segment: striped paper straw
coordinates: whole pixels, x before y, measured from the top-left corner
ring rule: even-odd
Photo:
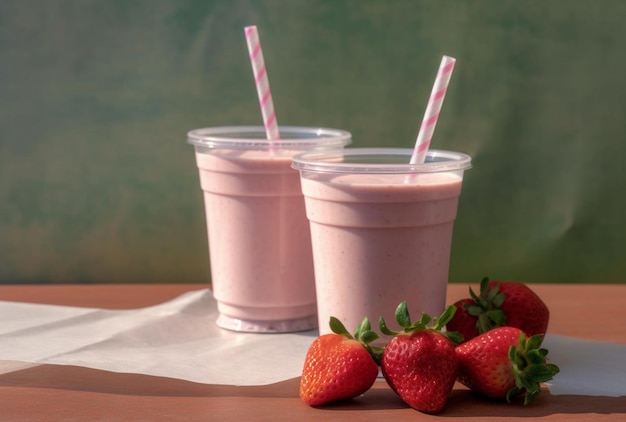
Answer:
[[[270,140],[279,140],[280,136],[269,83],[261,45],[257,28],[256,26],[247,26],[244,30],[249,52],[251,64],[255,81],[257,91],[267,138]]]
[[[420,164],[424,162],[437,122],[456,60],[448,56],[443,56],[435,81],[426,109],[425,113],[416,141],[415,147],[410,162],[412,164]]]

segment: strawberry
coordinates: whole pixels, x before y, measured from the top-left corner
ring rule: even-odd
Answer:
[[[454,317],[449,322],[446,328],[452,331],[457,332],[463,336],[464,341],[475,337],[479,334],[477,322],[477,317],[473,315],[468,311],[468,307],[476,304],[475,300],[468,298],[457,301],[452,305],[455,306],[456,310]]]
[[[489,285],[490,290],[496,289],[499,293],[504,295],[504,299],[500,307],[505,316],[505,324],[509,326],[520,328],[526,335],[531,336],[538,334],[543,336],[547,331],[549,319],[549,309],[539,296],[526,285],[518,282],[492,281]]]
[[[463,335],[465,341],[496,327],[505,326],[517,327],[529,336],[546,333],[549,320],[549,311],[542,299],[526,285],[522,283],[509,281],[490,281],[485,277],[480,284],[480,295],[475,294],[473,290],[469,289],[471,299],[467,298],[456,302],[457,312],[447,326],[449,330],[457,331]]]
[[[311,345],[306,355],[300,383],[299,396],[305,403],[314,406],[355,397],[364,393],[372,386],[378,376],[378,365],[377,360],[382,352],[382,348],[370,346],[369,343],[379,338],[378,334],[370,329],[370,322],[366,317],[352,336],[337,318],[331,317],[330,326],[333,333],[323,335],[315,339]]]
[[[432,321],[429,315],[423,313],[419,321],[412,323],[405,301],[398,306],[395,314],[397,322],[404,329],[399,332],[389,330],[383,318],[380,318],[379,326],[383,334],[394,336],[384,349],[381,361],[381,366],[383,375],[389,385],[400,397],[407,404],[413,408],[426,413],[437,413],[443,409],[451,392],[457,376],[458,362],[456,357],[454,344],[451,339],[458,341],[456,333],[447,332],[443,334],[441,330],[453,315],[455,311],[455,307],[449,306],[439,318],[433,318],[433,327],[426,327]]]
[[[539,334],[528,337],[518,328],[505,326],[495,328],[472,339],[456,347],[455,351],[459,362],[459,369],[458,380],[472,390],[492,398],[505,399],[509,402],[518,395],[525,393],[524,405],[529,404],[540,392],[540,383],[550,380],[560,371],[556,365],[546,363],[547,349],[540,349],[542,338]]]

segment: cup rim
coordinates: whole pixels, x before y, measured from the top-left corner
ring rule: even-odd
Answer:
[[[292,166],[296,170],[320,173],[349,174],[408,174],[459,171],[471,169],[471,157],[464,153],[445,150],[432,149],[426,153],[426,163],[413,164],[409,162],[414,149],[404,148],[346,148],[341,150],[325,151],[310,151],[297,154],[293,157]],[[394,161],[386,163],[378,163],[370,161],[372,157],[384,157]],[[358,162],[358,157],[370,159],[366,162]],[[345,157],[349,157],[351,162],[342,162]]]
[[[279,132],[281,136],[281,140],[270,140],[266,138],[265,128],[261,126],[218,126],[194,129],[187,133],[187,142],[197,147],[210,148],[253,149],[266,149],[270,148],[281,149],[309,149],[318,147],[341,146],[349,144],[352,137],[351,133],[345,130],[321,127],[289,126],[279,126]]]

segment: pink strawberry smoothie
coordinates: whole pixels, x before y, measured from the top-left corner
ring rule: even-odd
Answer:
[[[317,327],[315,286],[309,225],[307,220],[299,173],[291,167],[293,156],[304,151],[331,151],[340,150],[351,141],[351,134],[343,130],[315,127],[280,126],[280,139],[267,139],[265,128],[258,126],[223,126],[196,129],[188,132],[188,142],[195,146],[195,154],[205,206],[213,293],[218,305],[217,326],[235,331],[276,333],[309,330]]]
[[[280,156],[273,156],[266,151],[249,151],[221,149],[206,153],[196,153],[206,211],[213,290],[223,324],[225,320],[252,325],[262,321],[265,325],[258,331],[283,331],[285,320],[289,326],[288,331],[313,328],[316,324],[316,304],[310,233],[306,217],[298,172],[291,168],[291,154],[283,150]],[[255,331],[241,327],[243,331]]]
[[[347,174],[323,178],[302,177],[302,187],[306,200],[306,209],[311,228],[316,279],[319,326],[321,334],[330,332],[328,325],[330,316],[336,316],[352,331],[367,316],[375,328],[381,315],[391,329],[398,329],[394,315],[396,307],[405,300],[416,320],[423,311],[435,317],[444,312],[453,228],[462,182],[462,172],[437,172],[420,174],[409,180],[405,174]]]

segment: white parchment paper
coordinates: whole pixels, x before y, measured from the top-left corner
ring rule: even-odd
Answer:
[[[169,377],[208,384],[249,385],[265,385],[300,376],[306,351],[318,333],[314,331],[285,334],[250,334],[230,332],[219,328],[214,324],[217,316],[216,304],[209,289],[189,292],[162,304],[134,310],[109,310],[7,302],[0,301],[0,374],[22,369],[35,364],[66,364],[110,371]],[[543,344],[550,350],[549,359],[560,367],[561,371],[549,385],[552,394],[564,394],[610,396],[626,396],[626,368],[622,363],[626,353],[626,344],[596,342],[549,334]]]

